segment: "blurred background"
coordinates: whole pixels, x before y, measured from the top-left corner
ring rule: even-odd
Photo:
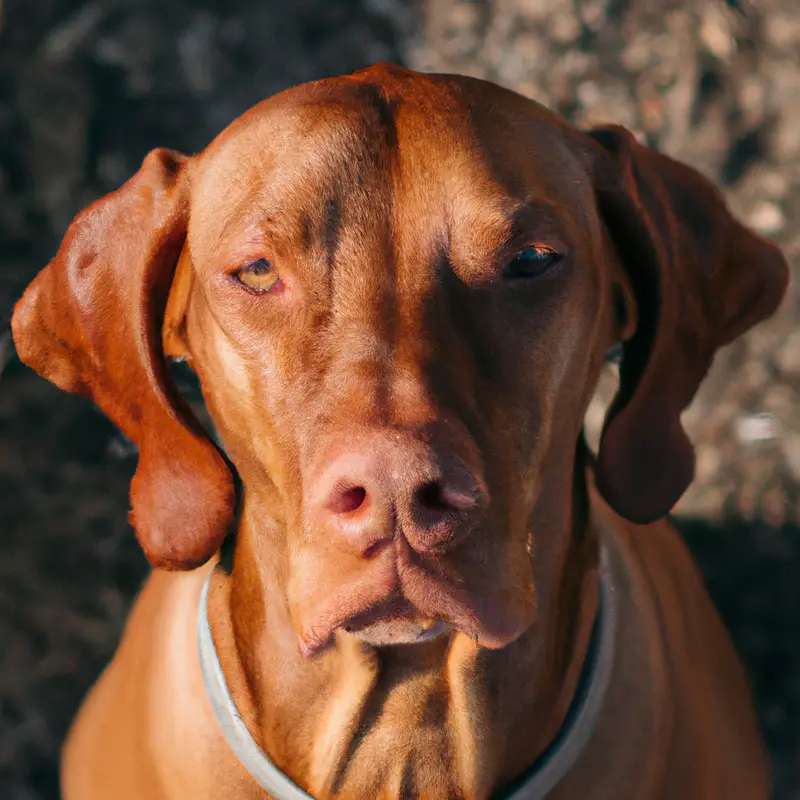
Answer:
[[[793,285],[777,316],[722,353],[685,421],[698,447],[697,481],[676,510],[676,519],[700,562],[709,586],[747,664],[775,771],[777,799],[800,798],[800,341],[798,274],[800,243],[800,5],[794,0],[417,0],[0,0],[0,799],[57,798],[57,749],[82,696],[111,655],[131,601],[147,570],[126,519],[127,491],[136,456],[91,404],[60,392],[19,364],[7,330],[13,300],[53,254],[71,218],[81,208],[127,179],[154,145],[195,152],[255,101],[293,84],[389,59],[418,69],[459,72],[487,78],[540,100],[581,125],[615,121],[641,133],[654,146],[695,166],[721,185],[738,215],[783,246],[793,266]],[[586,420],[595,433],[615,378],[610,367]],[[196,402],[196,389],[181,378]]]

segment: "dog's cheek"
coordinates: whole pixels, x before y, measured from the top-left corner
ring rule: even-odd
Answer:
[[[191,312],[187,317],[186,331],[192,354],[192,365],[199,378],[204,400],[223,448],[241,473],[244,466],[243,459],[250,460],[252,456],[254,435],[252,424],[255,414],[251,384],[247,366],[204,303],[200,301],[192,304]]]
[[[574,452],[583,422],[586,406],[591,395],[598,370],[597,352],[606,327],[607,313],[603,299],[603,277],[595,272],[576,267],[569,281],[538,318],[529,335],[531,345],[520,366],[524,369],[520,387],[526,408],[519,408],[520,418],[530,427],[519,431],[514,443],[523,475],[524,493],[513,500],[517,515],[524,516],[531,513],[541,491],[551,491],[544,484],[554,483],[561,486],[572,471],[570,454]]]
[[[297,377],[289,367],[295,359],[279,359],[281,349],[274,339],[265,339],[259,352],[254,355],[250,347],[244,352],[209,312],[205,319],[197,315],[203,331],[203,346],[197,359],[207,405],[217,428],[223,446],[247,490],[247,497],[260,509],[259,513],[291,526],[295,524],[299,511],[297,503],[302,494],[297,489],[299,484],[297,433],[303,425],[296,413],[305,405],[297,399],[302,395]]]

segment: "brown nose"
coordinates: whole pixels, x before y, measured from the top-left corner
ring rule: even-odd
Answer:
[[[358,446],[338,453],[311,487],[309,509],[314,528],[322,527],[336,536],[341,545],[365,557],[371,556],[401,535],[418,553],[446,552],[464,540],[473,529],[488,503],[488,495],[482,478],[453,455],[402,435],[378,435],[360,438]]]

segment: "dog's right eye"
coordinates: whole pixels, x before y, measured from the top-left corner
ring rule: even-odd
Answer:
[[[506,276],[513,279],[518,278],[526,279],[539,277],[545,274],[561,260],[561,255],[548,247],[542,246],[531,246],[519,253],[509,264],[506,271]]]
[[[283,290],[283,284],[277,273],[269,262],[263,258],[243,266],[232,274],[234,279],[248,289],[259,294],[271,292],[277,292]]]

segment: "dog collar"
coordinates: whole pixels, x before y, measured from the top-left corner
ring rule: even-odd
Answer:
[[[524,774],[498,796],[510,800],[539,800],[546,797],[566,775],[584,750],[592,735],[609,685],[612,670],[616,629],[616,602],[605,547],[601,547],[599,603],[586,657],[576,691],[561,730],[548,748]],[[201,670],[208,697],[226,740],[240,762],[259,786],[275,800],[315,800],[277,768],[252,738],[232,698],[222,670],[210,628],[207,610],[207,598],[212,570],[204,583],[198,608],[197,629]]]

